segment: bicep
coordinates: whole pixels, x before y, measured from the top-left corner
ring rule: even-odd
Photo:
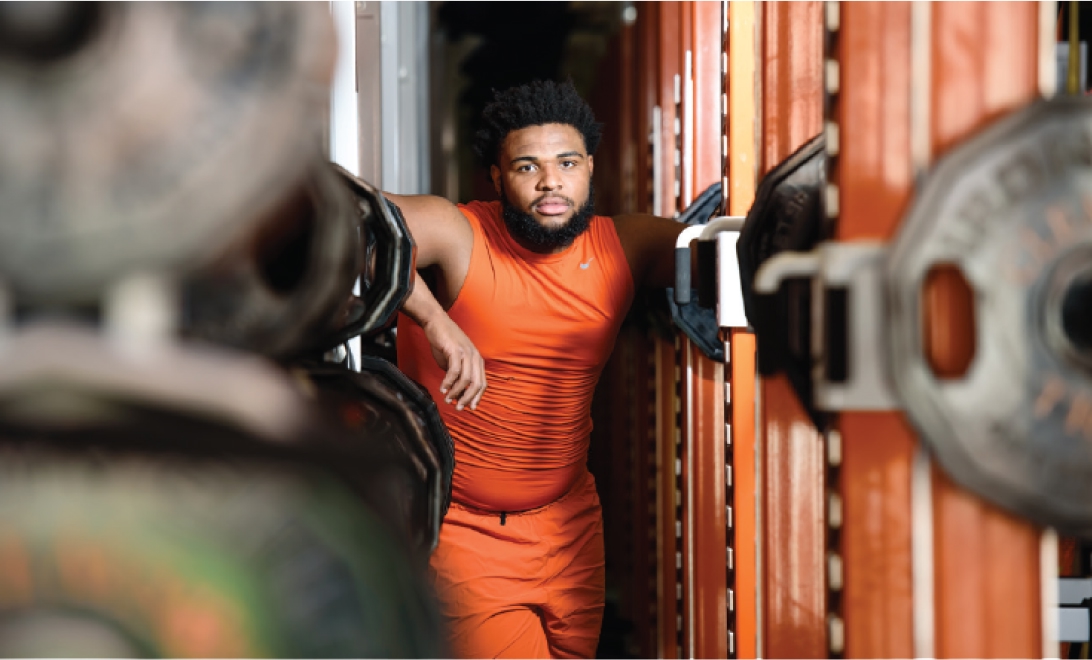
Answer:
[[[398,195],[384,192],[384,196],[399,207],[417,247],[417,268],[424,268],[435,265],[449,263],[460,251],[472,248],[473,235],[470,226],[457,207],[446,199],[432,195]]]
[[[630,263],[636,286],[640,287],[663,288],[674,286],[675,268],[675,241],[686,226],[671,219],[648,215],[634,215],[621,218],[615,222],[619,237]]]

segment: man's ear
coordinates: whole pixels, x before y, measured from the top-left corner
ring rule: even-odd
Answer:
[[[593,174],[594,168],[594,158],[591,154],[587,157],[587,161],[589,172],[589,174]]]
[[[501,174],[499,168],[495,165],[490,165],[490,176],[497,194],[501,196],[501,181],[500,176]]]

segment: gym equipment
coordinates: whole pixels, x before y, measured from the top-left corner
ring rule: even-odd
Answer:
[[[16,629],[22,633],[0,640],[0,653],[46,657],[58,654],[74,639],[92,638],[91,650],[183,657],[437,657],[445,655],[441,622],[423,579],[424,554],[417,551],[414,520],[400,508],[427,497],[415,467],[400,450],[397,423],[371,424],[367,442],[341,428],[308,399],[306,383],[258,358],[223,349],[163,344],[138,349],[85,327],[34,322],[8,331],[0,343],[0,564],[0,630]]]
[[[173,273],[237,240],[283,201],[269,191],[294,191],[309,165],[308,153],[319,140],[336,53],[332,22],[327,7],[302,3],[147,3],[143,4],[9,3],[0,8],[0,173],[0,275],[16,299],[32,305],[92,304],[103,289],[132,272]]]
[[[704,271],[696,286],[691,281],[691,266],[690,241],[700,236],[706,225],[713,220],[721,199],[721,183],[717,182],[706,189],[676,220],[687,226],[677,240],[675,252],[676,285],[666,290],[668,305],[675,325],[685,333],[706,356],[721,363],[724,359],[723,345],[719,337],[719,325],[717,317],[709,290],[716,290],[716,247],[712,242],[707,245],[713,249],[708,250],[699,243],[699,267]]]
[[[396,441],[398,452],[408,457],[420,486],[414,490],[412,499],[403,502],[413,535],[413,542],[425,556],[436,547],[443,518],[450,504],[452,475],[454,468],[454,446],[434,402],[426,391],[386,360],[366,355],[361,358],[359,373],[337,365],[306,365],[301,367],[318,392],[317,399],[362,442]]]
[[[88,452],[41,450],[38,438],[27,438],[17,449],[0,443],[0,515],[6,523],[0,537],[0,632],[0,656],[57,657],[93,632],[110,653],[144,657],[444,657],[442,626],[421,577],[385,524],[355,493],[323,470],[284,460],[165,456],[110,451]],[[117,429],[114,433],[147,443],[159,439],[156,426]],[[81,647],[75,655],[84,656],[92,648]]]
[[[810,313],[813,403],[818,410],[890,410],[902,407],[952,479],[981,496],[1037,522],[1077,536],[1092,532],[1092,262],[1092,104],[1085,98],[1061,97],[1034,103],[1010,115],[953,149],[929,173],[892,246],[869,242],[823,243],[809,253],[784,253],[768,260],[755,275],[756,294],[773,296],[791,278],[810,279],[812,302]],[[924,288],[932,275],[947,269],[961,276],[970,290],[975,346],[974,358],[962,374],[937,374],[926,354]]]
[[[350,296],[347,307],[337,321],[324,343],[339,342],[357,335],[370,335],[380,330],[390,322],[413,290],[416,259],[416,247],[401,211],[397,205],[382,196],[381,192],[366,182],[337,167],[353,194],[364,220],[363,231],[365,238],[365,266],[361,280],[362,297]]]
[[[374,188],[337,165],[315,162],[303,187],[273,215],[260,222],[253,232],[231,246],[206,265],[185,276],[182,283],[183,334],[280,358],[327,350],[356,335],[373,333],[385,326],[412,290],[415,246],[399,210]],[[353,295],[353,285],[360,276],[362,296]]]
[[[833,233],[823,209],[826,158],[824,137],[820,135],[811,139],[763,177],[756,193],[756,200],[748,214],[737,244],[740,277],[747,316],[755,330],[758,349],[758,370],[763,375],[784,372],[812,422],[821,430],[827,426],[827,416],[815,408],[812,402],[810,317],[811,303],[810,285],[806,281],[791,280],[783,284],[777,295],[767,298],[756,296],[753,287],[756,272],[768,259],[782,252],[810,250]]]
[[[324,349],[323,335],[352,294],[353,284],[364,265],[363,223],[368,216],[355,202],[337,172],[330,165],[316,160],[302,186],[272,215],[259,222],[253,230],[180,280],[182,316],[179,329],[185,336],[279,357],[309,348]]]
[[[1092,103],[1079,96],[1037,102],[987,128],[946,155],[929,175],[892,246],[884,268],[888,320],[888,357],[895,391],[943,467],[962,485],[1031,519],[1076,534],[1092,534],[1092,218]],[[976,353],[967,371],[956,379],[935,374],[924,353],[922,285],[930,273],[940,266],[955,267],[972,290]]]

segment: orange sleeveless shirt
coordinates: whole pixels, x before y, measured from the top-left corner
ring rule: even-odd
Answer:
[[[593,392],[632,299],[634,287],[629,267],[611,219],[595,215],[587,231],[562,253],[542,255],[523,248],[509,236],[501,214],[501,202],[473,202],[459,207],[473,228],[474,242],[469,268],[463,287],[448,313],[483,355],[488,386],[476,410],[457,411],[438,390],[445,374],[436,364],[422,329],[405,315],[399,314],[397,344],[399,369],[429,390],[454,441],[456,462],[453,484],[453,501],[484,510],[515,512],[539,507],[560,498],[584,472],[592,427],[591,406]]]

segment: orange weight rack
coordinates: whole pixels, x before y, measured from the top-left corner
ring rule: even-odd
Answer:
[[[835,657],[1038,657],[1044,650],[1040,560],[1043,531],[958,488],[931,462],[902,413],[844,412],[828,441],[828,508],[840,512],[830,531],[830,621],[829,652]],[[1040,91],[1040,6],[1035,2],[1006,3],[829,3],[825,22],[830,48],[825,66],[829,124],[840,136],[838,151],[830,153],[828,212],[837,214],[838,240],[890,239],[906,211],[917,178],[935,158],[989,122],[1032,99]],[[957,370],[969,360],[962,290],[952,277],[940,275],[927,286],[927,355],[939,372]]]
[[[688,657],[726,657],[733,652],[733,634],[729,629],[732,585],[729,581],[727,546],[734,512],[726,491],[727,469],[730,448],[726,442],[726,377],[730,366],[710,360],[686,337],[681,339],[682,387],[683,546],[684,584],[684,637],[689,643],[685,650]],[[722,179],[722,113],[718,109],[722,80],[720,56],[723,40],[721,7],[716,3],[684,2],[682,8],[680,47],[682,51],[680,159],[682,166],[680,210],[687,207],[700,192]]]
[[[725,395],[729,433],[732,481],[731,498],[726,504],[732,512],[730,605],[733,609],[731,657],[759,658],[758,534],[757,501],[757,461],[755,431],[755,338],[749,332],[734,329],[728,332],[725,352],[728,362],[729,380]],[[726,65],[724,89],[727,105],[727,115],[724,122],[725,152],[724,178],[729,215],[745,215],[754,201],[758,172],[758,133],[761,119],[756,95],[759,78],[758,57],[760,40],[757,33],[760,17],[756,3],[734,1],[724,3],[724,22]]]
[[[656,332],[625,329],[604,375],[606,397],[601,397],[599,415],[610,423],[611,466],[598,471],[610,475],[612,498],[624,489],[628,497],[604,504],[606,516],[618,519],[607,528],[624,532],[628,547],[608,541],[608,564],[619,574],[626,618],[634,624],[637,650],[642,657],[728,657],[738,621],[729,608],[734,599],[730,571],[730,521],[734,521],[727,491],[731,447],[726,443],[726,365],[709,360],[679,332],[670,339]],[[637,176],[633,189],[636,210],[670,217],[685,208],[697,194],[723,177],[724,9],[722,3],[664,2],[638,4],[636,19],[622,38],[637,46],[619,62],[620,87],[629,89],[625,136],[613,156],[623,166],[629,153]],[[736,415],[753,421],[753,405],[744,384],[736,395],[745,398]],[[742,381],[753,394],[753,341],[749,372]],[[635,415],[623,411],[635,408],[641,411]]]
[[[823,442],[784,376],[763,378],[760,385],[760,461],[762,656],[769,658],[817,658],[826,656],[825,523]],[[765,173],[823,130],[823,2],[816,2],[762,3],[761,40],[761,174]]]
[[[638,657],[678,657],[681,642],[677,617],[676,520],[676,439],[678,395],[674,341],[647,329],[641,300],[621,331],[598,388],[594,414],[596,425],[589,461],[597,479],[604,510],[608,587],[619,610],[614,615],[632,632],[621,652]],[[675,208],[675,135],[672,128],[676,111],[673,74],[679,51],[667,45],[676,41],[661,32],[664,20],[678,32],[680,3],[642,3],[633,22],[623,26],[599,78],[605,82],[592,99],[597,113],[608,120],[596,161],[597,190],[612,212],[640,212],[671,216]],[[661,47],[667,50],[667,60],[660,57]],[[618,623],[607,620],[605,627]]]
[[[902,412],[845,411],[824,436],[813,427],[785,377],[755,379],[754,336],[743,330],[724,331],[726,363],[712,363],[679,332],[671,340],[636,323],[624,330],[604,378],[611,393],[600,405],[611,423],[609,480],[629,498],[606,512],[624,538],[608,548],[608,561],[625,574],[624,615],[636,627],[636,652],[643,657],[1028,657],[1057,654],[1044,619],[1044,562],[1057,562],[1051,534],[999,509],[955,485],[934,463]],[[915,184],[934,160],[987,124],[1028,102],[1045,88],[1043,58],[1053,55],[1052,3],[767,2],[638,2],[636,19],[622,31],[615,67],[620,131],[613,159],[634,181],[617,183],[625,209],[671,216],[720,177],[728,215],[748,212],[760,177],[821,130],[828,136],[827,208],[841,241],[892,239],[914,195]],[[974,351],[965,285],[942,270],[925,287],[928,356],[937,372],[956,375],[965,367]]]
[[[822,446],[785,385],[773,380],[762,387],[771,404],[761,422],[767,449],[756,444],[755,339],[748,331],[724,331],[726,363],[711,362],[680,332],[672,339],[625,329],[603,378],[609,396],[600,398],[600,417],[609,421],[610,464],[600,468],[616,502],[604,502],[608,531],[623,534],[625,541],[608,542],[608,564],[619,574],[623,615],[635,625],[638,650],[643,657],[759,657],[762,637],[770,639],[770,657],[803,657],[823,650],[822,531]],[[761,169],[771,167],[818,131],[821,123],[821,15],[819,3],[661,2],[639,4],[635,22],[622,33],[618,48],[631,54],[615,62],[617,84],[609,92],[624,100],[614,107],[626,129],[609,158],[623,171],[629,157],[637,174],[633,189],[636,209],[671,217],[709,185],[722,179],[729,214],[742,215],[750,208]],[[798,577],[796,582],[759,578],[762,561],[786,569],[775,574]],[[772,497],[779,508],[760,537],[761,502]],[[756,128],[769,121],[776,131],[760,141]],[[770,452],[766,475],[760,474],[762,452]],[[812,84],[810,96],[791,89],[802,84]],[[763,601],[760,589],[772,595]]]

